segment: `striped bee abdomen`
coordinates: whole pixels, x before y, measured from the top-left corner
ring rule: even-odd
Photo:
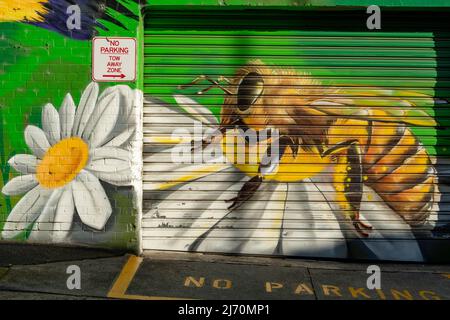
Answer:
[[[421,225],[429,215],[434,201],[435,179],[435,170],[426,149],[407,127],[403,124],[390,124],[373,121],[369,123],[367,130],[367,142],[363,159],[364,166],[365,184],[374,189],[386,203],[410,225]]]

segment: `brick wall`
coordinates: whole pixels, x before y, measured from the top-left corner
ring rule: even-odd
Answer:
[[[79,244],[112,248],[138,249],[137,226],[139,208],[140,172],[140,141],[138,128],[141,104],[141,94],[136,81],[121,83],[107,82],[93,83],[91,79],[91,39],[95,36],[116,36],[137,37],[140,17],[138,5],[135,1],[117,1],[108,1],[107,9],[99,2],[93,1],[90,7],[80,4],[81,16],[81,29],[67,30],[66,22],[69,15],[62,9],[51,4],[41,10],[42,18],[34,15],[23,5],[7,1],[0,19],[0,142],[0,224],[1,240]]]

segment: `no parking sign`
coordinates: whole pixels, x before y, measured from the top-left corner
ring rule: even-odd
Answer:
[[[92,79],[95,81],[134,81],[136,78],[136,38],[116,37],[93,37],[92,52]]]

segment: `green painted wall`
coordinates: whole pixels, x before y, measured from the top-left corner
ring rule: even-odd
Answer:
[[[132,0],[109,1],[105,8],[93,6],[94,10],[88,8],[90,1],[77,2],[80,6],[82,19],[81,30],[69,31],[66,25],[68,14],[63,10],[73,3],[62,1],[36,2],[37,8],[43,8],[43,17],[39,17],[35,12],[30,15],[22,14],[30,23],[18,20],[13,14],[12,8],[26,12],[27,8],[12,1],[0,1],[0,6],[6,10],[0,15],[0,166],[1,170],[0,189],[20,174],[7,163],[10,158],[18,154],[30,154],[30,150],[25,141],[24,131],[28,124],[42,128],[41,116],[44,105],[51,102],[58,110],[68,92],[78,106],[82,93],[91,81],[91,40],[92,36],[118,36],[137,37],[141,23],[139,4]],[[102,182],[103,187],[112,206],[112,213],[102,230],[88,227],[75,215],[69,234],[63,239],[44,237],[44,242],[51,241],[101,246],[101,247],[137,249],[138,243],[136,227],[138,214],[134,200],[137,191],[133,187],[119,186]],[[9,196],[1,195],[0,200],[0,230],[5,228],[5,224],[13,209],[22,197],[21,195]],[[3,235],[4,240],[26,240],[29,236],[34,224],[30,223],[22,232],[11,237]],[[99,83],[100,93],[118,83],[111,82]],[[137,88],[137,82],[119,83],[132,89]],[[41,229],[44,234],[47,227],[44,221]]]
[[[26,5],[13,0],[0,0],[0,190],[0,224],[1,240],[57,242],[139,250],[139,232],[144,230],[143,247],[176,250],[187,250],[166,237],[168,232],[186,231],[195,233],[198,228],[192,226],[192,221],[181,221],[174,229],[170,222],[150,219],[152,206],[175,190],[156,190],[158,201],[144,201],[144,219],[140,222],[140,180],[155,179],[150,175],[140,176],[141,138],[148,139],[148,134],[140,132],[140,112],[150,107],[138,99],[143,91],[147,99],[155,99],[163,108],[188,116],[185,108],[179,106],[173,95],[185,95],[199,104],[199,109],[220,123],[224,100],[223,92],[215,88],[202,96],[197,95],[198,86],[182,90],[177,87],[201,74],[213,77],[225,76],[234,79],[237,71],[252,60],[260,59],[265,65],[310,76],[326,87],[342,87],[342,93],[349,95],[359,92],[395,97],[409,101],[418,109],[407,116],[427,114],[439,123],[431,127],[410,126],[410,130],[425,147],[428,155],[438,160],[439,185],[446,185],[448,177],[449,135],[448,104],[437,105],[434,99],[447,99],[450,95],[449,67],[450,45],[446,16],[450,1],[388,0],[378,1],[382,11],[382,31],[367,31],[365,9],[372,1],[335,0],[286,1],[201,0],[197,1],[77,0],[82,15],[81,30],[68,30],[66,8],[74,3],[68,0],[28,1]],[[91,84],[91,40],[95,36],[138,38],[138,72],[136,81],[121,83],[107,82]],[[95,134],[71,133],[70,137],[81,137],[84,142],[68,140],[56,149],[58,140],[43,152],[37,168],[19,156],[32,170],[39,171],[35,177],[22,177],[29,168],[12,162],[20,154],[39,153],[39,141],[51,140],[61,123],[55,120],[67,115],[61,105],[70,106],[67,94],[72,97],[76,110],[101,110],[79,118],[98,130]],[[418,243],[422,260],[445,260],[448,256],[448,200],[448,192],[443,190],[440,202],[433,202],[439,229],[428,228]],[[67,181],[53,176],[51,169],[61,164],[73,166],[72,160],[91,171],[100,182],[75,180],[81,177],[95,179],[75,169],[63,174]],[[84,211],[80,198],[74,190],[83,186],[92,190],[86,194],[87,203],[95,193],[99,210]],[[57,193],[55,188],[42,188],[42,198],[36,199],[31,191],[34,183],[42,187],[46,182],[61,182],[72,187]],[[221,252],[267,253],[271,246],[261,246],[262,251],[219,247]],[[91,143],[97,134],[101,136],[102,129],[111,130],[98,146],[86,149],[84,143]],[[267,221],[255,218],[241,228],[255,230]],[[69,152],[71,157],[61,157],[53,163],[51,150],[56,154]],[[106,145],[109,140],[116,149],[92,150]],[[254,174],[238,168],[244,180]],[[38,139],[36,146],[25,138],[31,129],[30,137]],[[115,119],[114,130],[108,127],[108,117]],[[105,100],[90,101],[98,92]],[[382,98],[377,101],[383,107],[390,107]],[[164,173],[160,162],[154,172]],[[89,154],[85,164],[82,160],[85,150]],[[375,258],[388,259],[392,256],[382,254]],[[347,254],[351,258],[374,258]],[[303,242],[290,241],[295,246],[302,246]],[[226,232],[225,243],[232,238]],[[44,160],[52,165],[40,166]],[[410,259],[399,256],[397,260]],[[371,103],[362,99],[361,104]]]
[[[427,1],[421,0],[389,0],[369,1],[361,0],[300,0],[296,1],[288,0],[262,0],[258,1],[240,0],[225,0],[221,1],[211,0],[155,0],[146,2],[151,6],[160,7],[168,6],[175,7],[183,7],[196,6],[205,8],[218,7],[268,7],[291,8],[295,10],[302,9],[316,8],[318,9],[342,7],[346,8],[353,7],[367,7],[371,5],[377,5],[381,7],[418,8],[449,7],[450,5],[448,0]]]

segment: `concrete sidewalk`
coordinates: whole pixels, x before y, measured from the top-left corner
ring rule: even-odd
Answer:
[[[450,265],[399,264],[377,263],[381,270],[381,290],[369,290],[366,285],[367,277],[367,266],[375,263],[361,263],[333,261],[234,256],[185,253],[151,252],[142,257],[138,257],[120,252],[83,248],[5,244],[0,246],[0,299],[184,299],[318,299],[409,300],[450,299]],[[67,269],[71,266],[79,267],[81,288],[70,290],[67,285],[68,279],[74,274]]]

